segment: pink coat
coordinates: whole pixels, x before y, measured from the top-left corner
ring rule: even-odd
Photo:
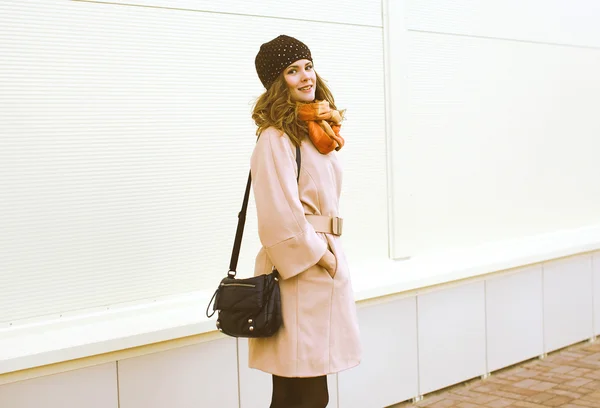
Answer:
[[[339,216],[339,199],[341,191],[342,171],[335,152],[324,155],[318,152],[309,139],[301,144],[301,169],[298,183],[295,148],[287,136],[273,127],[263,131],[255,147],[251,160],[253,187],[258,217],[258,231],[262,247],[256,258],[255,275],[270,273],[274,264],[281,276],[280,285],[282,299],[283,327],[271,338],[249,339],[249,367],[284,377],[314,377],[338,372],[358,365],[361,357],[361,349],[354,296],[341,237],[319,232],[307,221],[305,214]],[[326,270],[317,264],[329,246],[337,260],[337,271],[333,280]]]

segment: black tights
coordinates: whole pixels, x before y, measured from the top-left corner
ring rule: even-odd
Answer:
[[[326,408],[329,401],[329,397],[327,383],[327,376],[304,378],[291,378],[281,377],[273,375],[273,389],[272,400],[270,408]]]

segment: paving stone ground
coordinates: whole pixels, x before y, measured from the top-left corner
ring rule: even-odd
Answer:
[[[577,344],[550,354],[545,359],[535,359],[495,372],[488,378],[474,380],[427,395],[418,403],[405,403],[394,405],[393,408],[425,407],[430,408],[537,408],[559,407],[564,408],[600,408],[600,338],[593,343],[587,342]]]

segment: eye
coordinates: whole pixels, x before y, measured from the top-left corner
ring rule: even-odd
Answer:
[[[296,73],[296,69],[291,69],[286,73],[291,74],[292,74]]]
[[[313,65],[311,64],[307,65],[306,68],[307,70],[311,70],[313,69]]]

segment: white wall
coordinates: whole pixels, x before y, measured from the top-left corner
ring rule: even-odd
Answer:
[[[394,256],[416,255],[500,240],[539,234],[600,223],[600,185],[597,181],[600,165],[598,160],[600,124],[597,120],[600,60],[600,8],[595,1],[493,1],[484,3],[471,1],[412,1],[390,0],[388,12],[391,67],[391,108],[394,178],[393,186],[395,234]]]
[[[5,0],[0,3],[0,223],[3,232],[0,242],[0,327],[22,323],[23,319],[65,315],[200,290],[211,291],[226,270],[254,138],[250,113],[252,102],[262,91],[252,62],[260,44],[282,32],[299,37],[312,48],[317,70],[329,81],[339,105],[349,111],[342,131],[349,143],[339,154],[346,170],[342,209],[345,220],[344,238],[350,264],[368,266],[352,268],[358,282],[370,280],[370,265],[388,260],[388,240],[392,240],[392,257],[405,257],[600,223],[600,185],[596,182],[599,123],[592,118],[597,109],[600,30],[595,24],[600,12],[593,1],[557,2],[459,2],[355,0],[337,4],[309,0],[300,12],[279,2],[205,1],[132,0],[128,6],[112,2]],[[258,243],[254,216],[249,216],[239,269],[242,275],[250,275]],[[391,217],[386,213],[388,199],[392,200]]]
[[[386,199],[385,127],[381,1],[357,0],[333,7],[310,1],[299,8],[284,7],[280,2],[253,3],[234,1],[215,2],[203,1],[137,1],[138,6],[57,0],[0,1],[0,147],[0,279],[3,295],[0,299],[0,327],[29,318],[67,313],[200,290],[213,290],[227,269],[256,131],[250,117],[252,102],[263,90],[255,72],[254,58],[261,44],[282,33],[298,37],[311,47],[317,71],[329,82],[339,106],[347,109],[348,119],[341,130],[348,143],[339,154],[346,170],[342,213],[346,220],[345,240],[351,259],[386,258],[388,251]],[[254,209],[251,205],[239,269],[243,277],[251,274],[258,246]]]

